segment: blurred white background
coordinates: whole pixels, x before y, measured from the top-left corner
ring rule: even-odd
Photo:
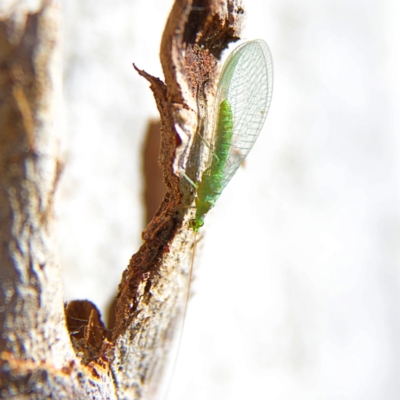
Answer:
[[[400,97],[400,3],[393,0],[303,0],[244,0],[248,18],[242,39],[264,38],[273,54],[275,75],[272,105],[263,130],[245,165],[230,183],[206,221],[201,255],[196,260],[194,295],[189,305],[179,358],[168,400],[319,399],[400,399],[400,193],[399,189],[400,161],[399,109]],[[144,226],[142,156],[144,135],[149,119],[158,115],[147,81],[137,75],[130,64],[134,62],[149,73],[163,78],[158,58],[160,39],[173,0],[64,1],[64,83],[65,117],[62,155],[66,163],[60,186],[57,208],[60,258],[63,267],[66,299],[90,298],[104,311],[115,292],[122,272],[141,243],[140,234]]]

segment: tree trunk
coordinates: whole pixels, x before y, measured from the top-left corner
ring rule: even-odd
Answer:
[[[176,332],[180,330],[188,296],[191,262],[195,237],[190,225],[194,194],[191,186],[183,176],[183,171],[195,180],[200,174],[207,151],[198,139],[202,135],[208,137],[219,56],[229,43],[239,38],[243,10],[239,1],[199,0],[195,2],[177,0],[171,12],[163,36],[160,55],[165,78],[165,83],[138,69],[139,73],[149,81],[161,116],[161,151],[159,159],[167,189],[166,195],[154,217],[143,233],[144,244],[131,259],[120,283],[116,306],[115,325],[110,335],[104,327],[95,306],[86,301],[72,302],[66,309],[66,324],[61,286],[60,266],[55,262],[53,236],[53,200],[61,168],[58,158],[56,112],[61,78],[60,59],[60,11],[55,0],[43,0],[36,10],[27,2],[20,2],[18,7],[0,6],[0,235],[1,244],[0,261],[1,398],[61,398],[132,399],[151,398],[162,389],[161,379]]]

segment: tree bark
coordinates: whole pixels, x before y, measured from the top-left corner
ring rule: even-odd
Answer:
[[[187,300],[192,255],[195,237],[190,225],[194,192],[182,172],[196,180],[202,170],[208,150],[198,138],[202,135],[207,137],[212,119],[213,99],[220,55],[229,43],[239,38],[243,8],[238,0],[176,0],[170,15],[163,36],[160,55],[166,82],[137,69],[140,74],[149,81],[161,116],[161,150],[159,159],[166,187],[166,195],[154,217],[143,233],[144,244],[131,259],[120,283],[116,306],[115,325],[111,335],[104,327],[95,306],[88,302],[72,302],[66,309],[67,319],[65,323],[59,264],[55,262],[53,236],[53,200],[61,168],[57,155],[55,115],[61,77],[59,27],[60,13],[56,1],[44,0],[37,9],[28,6],[28,1],[17,7],[0,8],[0,328],[1,398],[59,398],[134,399],[151,398],[160,391],[161,379],[176,332],[180,330]]]
[[[59,9],[54,1],[43,1],[36,10],[27,2],[1,10],[0,19],[0,222],[0,351],[1,373],[0,392],[2,398],[84,398],[89,395],[98,398],[115,398],[115,390],[111,375],[106,373],[93,378],[93,370],[83,364],[75,354],[65,322],[60,269],[56,262],[53,239],[53,199],[60,171],[60,165],[57,158],[57,138],[55,134],[55,115],[61,79],[59,37]],[[94,378],[96,385],[90,384]]]

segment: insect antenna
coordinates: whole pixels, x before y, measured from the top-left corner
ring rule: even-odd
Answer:
[[[191,290],[191,285],[193,277],[193,271],[194,267],[195,255],[197,244],[197,231],[194,234],[194,241],[192,257],[191,257],[189,273],[187,289],[186,296],[182,318],[181,327],[180,326],[179,337],[177,343],[176,351],[174,359],[172,363],[172,376],[174,375],[177,365],[178,361],[179,351],[181,346],[184,328],[186,317]],[[166,388],[165,395],[166,399],[171,386],[172,379],[170,379]]]

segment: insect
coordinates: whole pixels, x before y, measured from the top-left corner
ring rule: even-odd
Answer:
[[[202,138],[207,146],[212,147],[208,164],[197,183],[193,182],[188,176],[184,175],[188,182],[196,188],[195,206],[196,210],[195,216],[190,225],[196,234],[203,225],[205,216],[215,203],[228,183],[244,160],[256,141],[264,122],[271,102],[273,78],[272,58],[267,44],[262,40],[253,40],[245,43],[237,47],[230,55],[224,65],[218,83],[214,113],[215,126],[210,142]],[[195,251],[193,251],[182,323],[182,328],[185,318],[190,291]]]
[[[262,40],[253,40],[239,46],[230,54],[223,67],[218,84],[215,107],[215,126],[212,139],[213,147],[208,168],[203,172],[200,180],[196,185],[197,191],[195,200],[196,212],[195,216],[191,223],[192,229],[196,232],[203,226],[205,216],[214,205],[225,187],[238,169],[253,146],[262,128],[271,102],[273,82],[273,73],[272,58],[267,44]]]

